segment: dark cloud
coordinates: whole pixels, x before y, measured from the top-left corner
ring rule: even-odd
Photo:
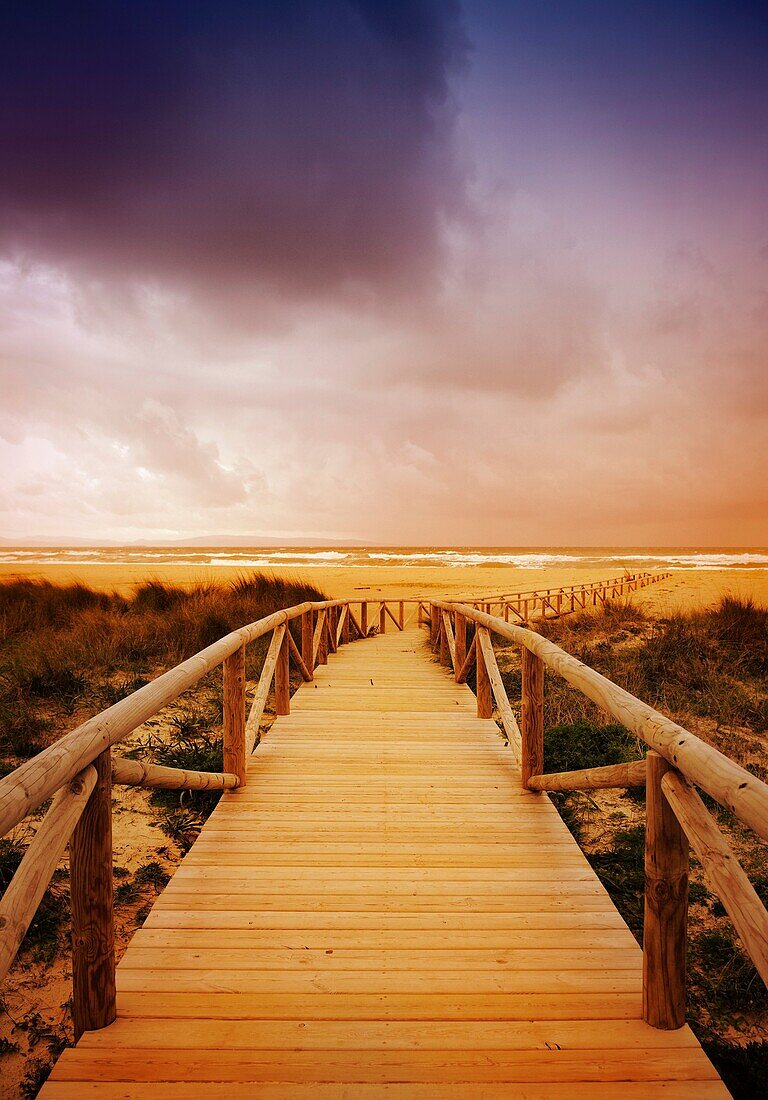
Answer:
[[[0,13],[0,160],[0,245],[27,254],[113,273],[211,284],[221,280],[292,288],[298,293],[326,291],[343,282],[386,285],[407,272],[414,283],[432,268],[439,246],[439,222],[445,211],[461,201],[461,184],[453,163],[450,76],[464,64],[467,48],[457,3],[432,0],[375,3],[371,0],[298,0],[261,3],[231,0],[215,4],[173,0],[152,4],[124,2],[39,3],[11,0]]]

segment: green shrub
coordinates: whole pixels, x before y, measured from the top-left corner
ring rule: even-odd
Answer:
[[[562,772],[625,762],[638,758],[638,741],[623,727],[617,724],[598,726],[582,718],[572,723],[556,726],[546,731],[544,741],[545,772]]]

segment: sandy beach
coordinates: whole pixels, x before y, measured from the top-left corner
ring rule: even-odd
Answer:
[[[263,569],[266,574],[308,581],[323,588],[332,597],[411,599],[420,596],[475,597],[584,583],[622,575],[620,569],[564,566],[553,566],[539,569],[476,565],[464,566],[405,566],[371,565],[337,566],[324,564],[302,569],[284,568]],[[140,582],[152,579],[187,587],[202,582],[226,583],[240,571],[230,566],[192,566],[183,564],[97,563],[57,564],[29,563],[0,564],[0,581],[27,576],[62,584],[80,581],[98,589],[128,593]],[[663,616],[673,611],[711,605],[727,594],[753,598],[762,605],[768,603],[768,568],[725,568],[721,569],[679,569],[668,578],[636,593],[634,597],[654,615]]]

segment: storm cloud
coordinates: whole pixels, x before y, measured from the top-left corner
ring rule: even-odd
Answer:
[[[439,254],[439,221],[462,204],[462,177],[455,163],[452,140],[456,109],[449,82],[466,63],[468,48],[457,4],[438,0],[385,3],[357,0],[191,3],[181,0],[151,4],[116,2],[30,4],[11,0],[0,17],[0,145],[5,165],[0,176],[0,243],[6,250],[106,274],[171,280],[212,289],[218,280],[279,287],[290,293],[323,293],[346,283],[377,287],[400,281],[406,267],[412,284],[427,277]]]

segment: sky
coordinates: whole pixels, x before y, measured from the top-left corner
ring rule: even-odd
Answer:
[[[188,0],[60,2],[6,0],[0,17],[0,535],[124,540],[231,534],[425,545],[768,545],[768,17],[757,4],[586,0],[386,0]]]

